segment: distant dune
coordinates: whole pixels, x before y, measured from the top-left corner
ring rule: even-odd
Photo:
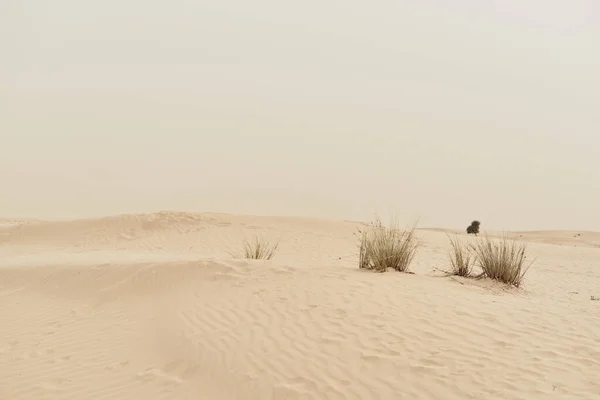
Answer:
[[[415,274],[364,272],[357,268],[357,222],[287,217],[261,217],[221,214],[164,212],[69,221],[0,220],[0,400],[134,399],[454,399],[600,399],[600,301],[592,300],[600,295],[600,233],[563,231],[514,232],[509,235],[528,239],[533,264],[520,290],[483,280],[442,277],[441,271],[448,268],[448,242],[445,229],[422,229],[417,232],[422,245],[411,269]],[[244,239],[258,235],[280,244],[273,261],[242,260],[231,256],[242,248]]]
[[[600,248],[600,233],[591,231],[578,231],[557,230],[553,231],[539,231],[489,232],[488,235],[492,237],[501,237],[504,235],[509,238],[522,239],[528,242],[534,242],[551,244],[565,246],[563,245],[582,246]],[[421,230],[451,233],[464,233],[466,230],[457,230],[437,228],[426,228]],[[486,232],[481,232],[481,234],[486,234]]]

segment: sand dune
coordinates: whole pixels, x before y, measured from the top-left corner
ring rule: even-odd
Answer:
[[[562,246],[576,246],[600,248],[600,233],[587,231],[569,231],[563,230],[561,231],[528,231],[506,232],[482,232],[482,234],[486,234],[491,237],[499,238],[504,237],[522,239],[528,242],[544,243]],[[441,232],[452,234],[456,233],[461,234],[465,232],[463,231],[449,229],[430,228],[421,230]]]
[[[589,232],[516,232],[531,240],[530,251],[536,259],[522,289],[511,289],[487,281],[440,277],[439,270],[447,268],[448,243],[444,231],[419,230],[422,246],[412,268],[414,275],[395,273],[378,274],[357,270],[355,232],[359,223],[300,218],[284,218],[167,212],[72,221],[13,221],[0,224],[0,400],[85,399],[487,399],[600,399],[600,301],[591,301],[591,296],[600,297],[600,234]],[[230,255],[240,249],[244,238],[257,234],[282,243],[273,261],[237,260]]]

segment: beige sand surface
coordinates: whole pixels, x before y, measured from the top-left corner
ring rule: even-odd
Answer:
[[[484,400],[600,399],[600,302],[590,298],[600,295],[600,234],[588,232],[548,232],[516,233],[529,238],[531,255],[537,259],[521,289],[508,289],[492,282],[439,277],[439,270],[447,267],[448,242],[444,231],[419,230],[422,246],[413,266],[414,275],[397,273],[376,274],[356,269],[356,222],[166,212],[153,214],[58,222],[1,220],[0,227],[0,400],[241,399],[480,399]],[[243,238],[257,234],[282,241],[276,257],[270,262],[237,260],[229,254],[240,249]]]

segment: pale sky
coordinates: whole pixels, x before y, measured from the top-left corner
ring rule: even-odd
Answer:
[[[577,229],[600,230],[600,3],[596,0],[314,0],[293,1],[269,0],[102,0],[0,0],[0,217],[70,218],[165,210],[223,212],[262,215],[289,215],[368,220],[375,214],[394,215],[404,223],[420,217],[420,226],[463,228],[473,219],[481,220],[483,229]]]

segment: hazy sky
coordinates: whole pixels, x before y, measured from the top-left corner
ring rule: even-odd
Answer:
[[[0,0],[0,216],[62,218],[164,210],[229,212],[265,215],[296,215],[368,220],[376,212],[409,221],[420,216],[421,226],[462,227],[477,218],[489,229],[600,229],[600,3],[596,0],[307,0],[299,1],[263,0],[102,0]]]

